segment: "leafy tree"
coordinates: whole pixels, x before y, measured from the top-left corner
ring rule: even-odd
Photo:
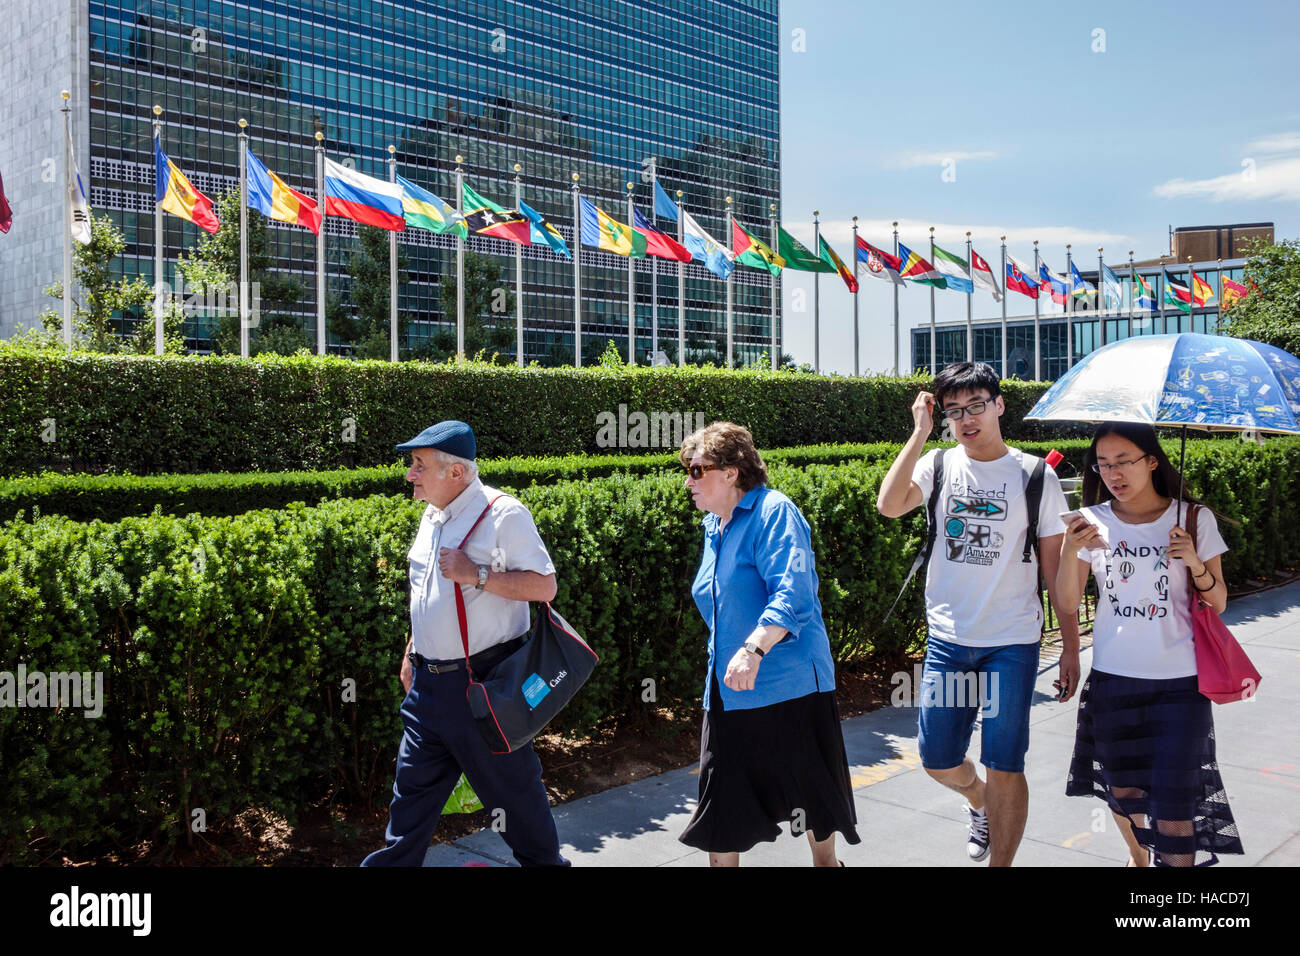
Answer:
[[[484,352],[514,359],[516,345],[514,321],[515,299],[511,283],[504,281],[504,270],[499,261],[488,255],[466,250],[464,258],[465,288],[465,351],[467,356]],[[454,272],[442,278],[440,296],[443,313],[451,325],[436,335],[424,350],[430,357],[443,358],[454,354],[456,345],[455,324],[457,313],[457,295],[456,278]]]
[[[1243,299],[1239,300],[1223,312],[1224,332],[1235,337],[1258,340],[1285,350],[1295,355],[1300,355],[1300,240],[1285,240],[1271,245],[1260,242],[1253,247],[1243,271],[1243,284],[1252,291]]]
[[[358,228],[359,245],[348,261],[351,284],[349,298],[356,315],[348,321],[338,320],[339,329],[352,333],[344,341],[358,343],[357,355],[363,358],[386,359],[390,356],[390,282],[389,230],[363,225]],[[398,309],[398,334],[399,348],[406,340],[410,319],[409,314]],[[401,287],[407,283],[407,259],[399,250],[398,269],[399,303]]]
[[[82,297],[73,301],[73,332],[92,352],[114,352],[140,350],[147,338],[147,352],[153,352],[154,321],[152,308],[154,296],[150,283],[142,277],[116,279],[110,265],[125,249],[125,237],[108,216],[92,216],[90,244],[74,243],[74,275]],[[170,309],[165,318],[165,348],[171,352],[183,352],[183,339],[180,334],[181,317],[178,309]],[[53,336],[62,329],[62,309],[48,308],[41,313],[40,318],[45,329]],[[109,325],[115,312],[137,324],[136,335],[125,338],[117,335]],[[51,298],[62,299],[63,283],[60,279],[44,290]]]

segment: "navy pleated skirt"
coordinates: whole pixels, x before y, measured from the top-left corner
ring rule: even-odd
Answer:
[[[712,707],[705,714],[701,738],[699,801],[695,814],[678,839],[687,845],[714,853],[746,852],[759,842],[776,840],[783,824],[790,824],[792,836],[810,832],[819,842],[839,831],[849,844],[860,844],[848,765],[834,691],[820,692],[759,708],[724,711],[716,677],[712,675]]]
[[[1190,856],[1198,867],[1218,863],[1218,853],[1239,854],[1244,853],[1217,766],[1211,701],[1198,692],[1196,676],[1170,679],[1141,679],[1110,674],[1093,669],[1080,693],[1076,739],[1066,790],[1067,796],[1096,796],[1106,801],[1113,812],[1127,816],[1139,843],[1155,851],[1157,864],[1176,856]]]

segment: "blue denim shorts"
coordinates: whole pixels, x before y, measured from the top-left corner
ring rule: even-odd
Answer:
[[[1036,679],[1040,646],[1039,642],[988,647],[969,647],[929,636],[920,692],[918,746],[924,768],[942,771],[960,766],[965,758],[977,713],[981,714],[981,763],[989,769],[1022,774],[1029,735],[1029,711]]]

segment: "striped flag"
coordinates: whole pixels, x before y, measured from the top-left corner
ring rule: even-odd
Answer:
[[[258,159],[250,150],[247,154],[248,168],[248,201],[251,208],[255,208],[270,219],[304,226],[315,233],[319,232],[322,219],[315,201],[287,186]]]
[[[420,228],[437,233],[451,232],[465,238],[469,235],[464,218],[456,209],[435,195],[399,175],[396,179],[402,190],[401,201],[404,221],[408,227]]]
[[[732,238],[736,264],[768,270],[771,275],[778,275],[787,263],[784,259],[750,233],[733,217],[732,221],[733,233]]]
[[[534,245],[547,245],[556,253],[571,259],[572,257],[560,232],[529,205],[520,200],[519,204],[521,213],[530,221],[530,243]]]
[[[211,200],[195,188],[187,178],[162,150],[159,140],[155,136],[155,198],[164,211],[191,222],[210,233],[217,233],[220,224],[214,212]]]
[[[469,231],[527,245],[532,242],[532,227],[529,219],[518,210],[505,208],[480,195],[467,184],[462,184],[462,206]]]
[[[819,236],[819,249],[820,257],[826,262],[833,266],[852,294],[858,292],[858,283],[851,271],[829,245],[823,236]]]
[[[366,175],[326,158],[325,163],[325,213],[379,228],[401,232],[405,227],[402,200],[402,188],[398,183],[390,182]]]
[[[900,274],[902,263],[900,258],[877,248],[859,237],[857,241],[857,248],[856,253],[858,261],[865,267],[867,274],[882,280],[891,282],[896,285],[902,285]]]
[[[949,252],[936,245],[934,248],[935,266],[944,276],[948,289],[964,293],[973,293],[974,285],[966,260],[962,257]]]
[[[1103,288],[1104,301],[1103,306],[1108,309],[1122,307],[1122,284],[1117,274],[1108,266],[1101,263],[1101,281]]]
[[[1195,305],[1202,306],[1215,297],[1212,287],[1195,274],[1195,272],[1189,269],[1192,282]]]
[[[645,236],[611,217],[584,197],[580,197],[581,216],[581,244],[595,247],[602,250],[629,257],[645,257],[648,242]]]
[[[1156,311],[1158,307],[1153,289],[1143,276],[1134,272],[1132,294],[1134,302],[1134,308],[1149,311]]]
[[[1030,268],[1017,260],[1009,254],[1007,257],[1005,282],[1007,290],[1019,292],[1028,297],[1038,299],[1040,290],[1039,283],[1033,276]]]
[[[940,289],[947,288],[946,280],[932,264],[900,242],[899,247],[899,257],[902,261],[901,275],[903,279],[933,286]]]
[[[683,208],[681,214],[683,233],[683,245],[691,252],[694,259],[702,261],[709,270],[722,279],[727,279],[734,270],[734,254],[715,239]]]

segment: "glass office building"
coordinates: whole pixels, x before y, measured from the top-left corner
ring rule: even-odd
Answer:
[[[1214,295],[1187,313],[1170,305],[1155,311],[1135,308],[1127,266],[1115,270],[1121,279],[1122,301],[1099,311],[1081,300],[1072,314],[1045,311],[1047,298],[1038,318],[1038,343],[1043,381],[1058,379],[1071,365],[1100,346],[1130,336],[1183,332],[1218,333],[1222,290],[1220,277],[1240,282],[1245,258],[1192,264],[1195,275],[1210,286]],[[1035,379],[1035,315],[1018,311],[1007,316],[1007,370],[1002,372],[1002,321],[1000,317],[973,320],[974,360],[988,363],[1005,378]],[[931,329],[927,322],[911,330],[911,367],[917,374],[928,375],[936,368],[967,359],[967,327],[965,321],[935,323],[933,366],[931,362]],[[1158,267],[1144,267],[1133,270],[1152,288],[1157,303],[1164,302],[1165,276],[1184,286],[1189,282],[1187,266],[1163,270]],[[1008,305],[1033,302],[1012,291]],[[1067,354],[1067,333],[1073,333],[1073,349]],[[1095,285],[1095,273],[1083,273],[1083,278]]]
[[[644,159],[655,157],[659,180],[710,233],[725,244],[724,198],[733,195],[735,215],[755,234],[767,236],[769,205],[780,198],[777,0],[535,0],[460,0],[456,3],[372,0],[94,0],[81,4],[86,64],[79,90],[86,151],[80,160],[94,210],[111,214],[128,237],[121,271],[153,279],[152,106],[164,108],[164,149],[196,186],[212,198],[238,185],[238,119],[247,118],[250,150],[291,187],[314,196],[314,134],[322,131],[327,157],[387,180],[387,147],[396,146],[397,172],[454,204],[454,157],[463,155],[466,184],[503,206],[514,207],[514,164],[521,165],[523,199],[555,225],[573,248],[572,176],[575,172],[583,195],[618,220],[627,220],[627,181],[643,214],[652,215],[651,186],[641,176]],[[573,269],[571,261],[537,246],[524,248],[525,358],[573,360]],[[411,345],[455,324],[442,308],[440,284],[455,274],[455,241],[448,236],[410,229],[398,238],[410,280],[400,290],[400,308],[411,317]],[[583,248],[583,352],[614,339],[627,354],[628,259]],[[685,297],[688,359],[725,352],[725,284],[695,263],[686,265]],[[737,360],[753,361],[770,346],[771,286],[766,271],[737,268],[734,281]],[[268,230],[278,271],[299,280],[304,297],[288,309],[315,336],[315,240],[306,228],[271,223]],[[348,263],[357,248],[355,223],[327,216],[328,293],[346,293]],[[677,357],[677,264],[658,263],[660,348]],[[638,359],[650,352],[651,266],[639,259],[635,265]],[[473,235],[466,246],[501,263],[504,287],[514,290],[514,243]],[[168,281],[174,260],[201,235],[188,221],[164,217]],[[191,345],[203,351],[211,323],[196,320],[186,329]],[[675,235],[675,223],[659,219],[659,228]],[[513,338],[514,314],[501,315]]]

